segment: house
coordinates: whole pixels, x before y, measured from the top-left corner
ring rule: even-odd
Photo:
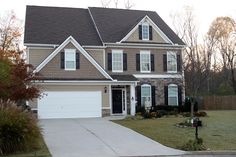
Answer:
[[[27,6],[26,13],[24,44],[27,48],[27,62],[35,67],[34,72],[39,73],[43,80],[34,81],[40,88],[44,94],[42,98],[33,100],[28,102],[31,108],[37,113],[39,118],[66,118],[89,117],[98,117],[110,115],[120,115],[135,114],[136,105],[148,107],[159,105],[171,105],[176,106],[181,105],[184,97],[183,86],[183,75],[181,62],[182,58],[181,54],[184,47],[184,43],[170,28],[161,18],[156,12],[149,11],[103,8],[89,7],[88,9],[56,7],[32,6]]]

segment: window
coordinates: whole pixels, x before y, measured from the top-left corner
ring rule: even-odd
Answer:
[[[123,72],[123,51],[121,50],[113,50],[112,53],[112,72]]]
[[[74,49],[65,49],[65,70],[76,70],[76,50]]]
[[[150,51],[141,51],[140,54],[140,66],[141,72],[150,72]]]
[[[178,106],[178,86],[174,84],[170,84],[168,87],[168,105],[173,106]]]
[[[177,71],[177,60],[176,53],[174,52],[167,52],[167,72],[171,72],[176,73]]]
[[[147,23],[143,23],[142,26],[142,40],[149,40],[149,24]]]
[[[151,107],[151,86],[147,84],[145,84],[141,86],[141,106],[147,107]]]

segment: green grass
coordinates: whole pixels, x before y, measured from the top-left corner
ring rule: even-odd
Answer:
[[[4,157],[51,157],[51,155],[42,137],[40,143],[40,148],[34,151],[25,153],[19,153],[11,155],[3,156]]]
[[[178,148],[184,144],[189,140],[195,138],[195,128],[179,128],[174,125],[178,123],[182,122],[186,119],[181,116],[176,117],[174,116],[170,116],[156,119],[134,119],[128,118],[124,120],[119,120],[114,122],[132,129],[140,133],[169,147]],[[203,122],[203,127],[199,129],[199,137],[203,138],[204,145],[211,150],[236,150],[236,110],[232,111],[207,111],[208,117],[200,118]]]

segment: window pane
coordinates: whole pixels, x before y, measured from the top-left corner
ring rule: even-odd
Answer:
[[[142,38],[144,39],[148,39],[149,33],[149,26],[147,25],[142,25]]]
[[[113,52],[112,55],[112,70],[118,71],[122,71],[122,61],[123,63],[122,57],[123,53],[117,53]]]
[[[168,57],[167,64],[168,62],[167,70],[170,71],[176,71],[177,67],[177,61],[176,54],[171,52],[170,53],[169,51],[168,55],[167,59]]]
[[[141,70],[144,71],[150,71],[150,54],[142,54],[141,52]]]
[[[150,86],[142,86],[142,96],[150,96]]]
[[[73,61],[66,61],[66,68],[71,69],[75,69],[75,62]]]
[[[66,52],[66,60],[69,61],[74,61],[75,57],[75,53],[73,52]]]
[[[172,106],[177,106],[177,98],[175,97],[168,97],[168,104]]]

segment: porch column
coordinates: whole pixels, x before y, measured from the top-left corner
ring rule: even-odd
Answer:
[[[135,104],[136,101],[135,96],[135,85],[133,84],[131,85],[130,86],[130,105],[131,109],[130,113],[133,117],[134,116],[136,111],[135,112],[136,107],[135,109],[136,102]]]

